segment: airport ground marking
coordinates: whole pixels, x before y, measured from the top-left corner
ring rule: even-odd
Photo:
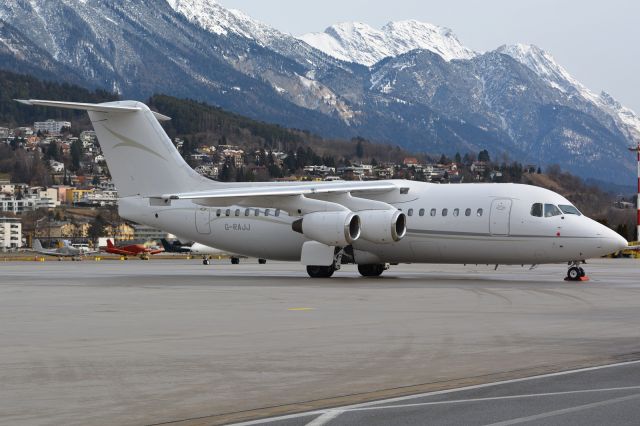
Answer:
[[[561,409],[529,416],[512,419],[490,424],[485,426],[508,426],[532,421],[552,417],[568,414],[589,409],[613,404],[627,401],[640,398],[640,394],[635,394],[633,395],[625,396],[597,402]]]
[[[301,307],[299,308],[288,308],[289,311],[310,311],[314,310],[314,308],[306,307]]]
[[[329,410],[325,412],[310,422],[305,425],[307,426],[322,426],[338,417],[338,416],[344,412],[343,410],[335,409],[333,410]]]
[[[640,385],[638,386],[607,388],[602,388],[581,390],[540,393],[531,394],[509,395],[496,397],[478,398],[462,399],[458,400],[434,401],[419,403],[391,405],[387,405],[345,409],[345,412],[401,408],[406,408],[424,406],[441,405],[477,402],[494,401],[516,399],[522,399],[539,397],[556,396],[580,394],[590,393],[623,391],[636,390],[640,390]],[[635,394],[636,396],[640,394]]]
[[[404,401],[426,397],[478,389],[507,384],[523,382],[527,381],[567,375],[631,365],[640,364],[640,360],[635,360],[616,363],[550,373],[500,381],[437,391],[404,396],[343,406],[292,414],[236,423],[232,424],[235,426],[249,426],[263,424],[278,421],[324,414],[328,411],[336,410],[347,411],[359,408],[389,403]]]

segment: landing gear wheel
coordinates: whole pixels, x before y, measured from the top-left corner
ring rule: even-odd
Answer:
[[[259,264],[266,264],[267,260],[266,262],[266,259],[258,259]]]
[[[584,272],[583,270],[581,275],[581,268],[574,266],[570,268],[569,269],[567,273],[567,278],[570,280],[575,281],[579,280],[581,276],[584,276]]]
[[[207,259],[203,259],[202,264],[205,265],[209,265],[210,263],[211,262]]]
[[[366,264],[364,265],[358,265],[358,270],[360,274],[364,277],[378,277],[383,273],[386,268],[384,264]]]
[[[586,276],[586,274],[585,270],[581,267],[577,268],[579,269],[580,276],[581,278]]]
[[[312,278],[330,278],[334,273],[336,269],[334,264],[328,266],[321,266],[311,265],[307,266],[307,271],[308,275]]]
[[[235,257],[232,257],[231,260],[231,264],[238,264],[240,263],[240,259]]]

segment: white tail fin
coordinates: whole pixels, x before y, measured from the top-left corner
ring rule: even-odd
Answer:
[[[211,189],[215,183],[203,177],[193,170],[183,159],[157,120],[170,119],[152,111],[144,104],[134,101],[125,101],[95,104],[34,100],[20,100],[25,104],[47,106],[88,111],[99,142],[120,197],[137,195],[146,196],[158,196],[162,194],[207,189]]]
[[[35,239],[33,242],[33,249],[37,251],[39,251],[43,250],[43,248],[39,239]]]

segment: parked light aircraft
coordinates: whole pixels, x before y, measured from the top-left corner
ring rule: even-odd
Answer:
[[[242,255],[278,260],[300,260],[311,277],[329,277],[345,262],[355,262],[362,276],[379,276],[391,263],[530,264],[569,262],[568,278],[578,279],[585,274],[580,265],[586,259],[600,256],[628,247],[627,241],[610,229],[584,216],[563,196],[543,188],[517,184],[468,184],[444,185],[402,180],[389,180],[368,182],[248,183],[218,183],[205,178],[197,173],[184,161],[158,122],[169,118],[151,110],[141,102],[124,101],[95,104],[34,100],[22,101],[25,104],[87,110],[119,194],[119,212],[122,217]]]
[[[45,255],[58,257],[60,259],[63,257],[69,257],[75,260],[81,260],[84,255],[87,255],[95,253],[99,251],[92,251],[87,249],[75,247],[71,246],[67,240],[63,240],[61,246],[53,249],[44,249],[39,239],[35,239],[33,243],[33,251]]]
[[[162,252],[165,250],[160,250],[152,249],[148,248],[141,244],[122,245],[118,246],[114,245],[114,244],[110,238],[107,242],[107,246],[105,250],[107,253],[120,255],[123,256],[137,256],[144,260],[148,260],[150,255],[157,254]]]
[[[247,257],[245,256],[239,256],[235,254],[213,247],[202,244],[195,242],[191,247],[191,253],[195,255],[199,255],[203,257],[203,264],[208,265],[210,260],[211,256],[229,256],[232,264],[240,264],[240,257]],[[260,257],[259,264],[266,264],[266,259]]]
[[[164,238],[162,238],[161,243],[166,253],[191,253],[193,244],[184,244],[179,241],[181,240],[175,240],[171,241],[171,242]]]
[[[232,264],[239,264],[239,257],[219,249],[195,242],[190,245],[188,244],[183,244],[178,240],[170,242],[166,239],[160,239],[166,253],[186,253],[199,256],[202,256],[203,264],[207,265],[210,264],[211,256],[229,256]],[[261,258],[260,263],[264,263]]]

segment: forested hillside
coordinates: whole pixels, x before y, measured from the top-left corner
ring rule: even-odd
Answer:
[[[101,90],[91,91],[81,87],[64,83],[58,83],[43,81],[33,77],[0,70],[0,126],[7,127],[13,127],[31,124],[35,121],[42,120],[49,118],[88,122],[85,112],[50,108],[34,107],[23,105],[13,99],[43,99],[85,102],[103,102],[117,100],[117,95]]]

